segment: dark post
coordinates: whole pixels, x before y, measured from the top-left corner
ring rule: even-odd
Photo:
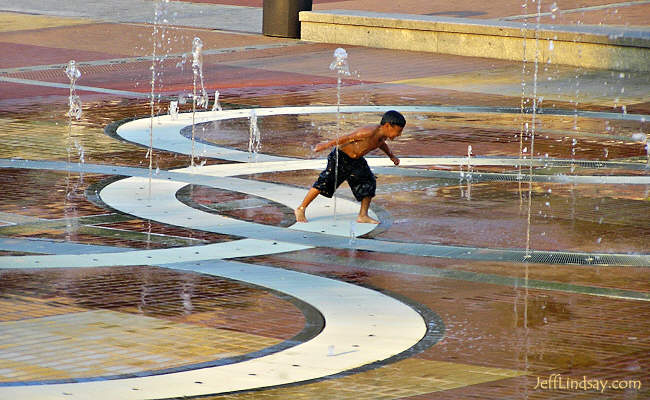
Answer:
[[[312,11],[312,0],[263,0],[263,34],[269,36],[296,38],[300,38],[300,32],[299,11]]]

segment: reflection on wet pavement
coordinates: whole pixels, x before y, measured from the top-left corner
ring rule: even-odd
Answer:
[[[221,279],[149,267],[128,267],[46,271],[3,271],[0,301],[3,305],[0,320],[2,331],[6,333],[2,348],[2,360],[9,359],[9,353],[21,355],[20,362],[10,362],[2,377],[5,382],[50,380],[118,375],[151,370],[166,370],[241,355],[266,348],[294,336],[302,329],[304,318],[301,312],[288,302],[261,290]],[[29,344],[11,338],[26,336]],[[255,326],[249,326],[249,320],[256,320]]]

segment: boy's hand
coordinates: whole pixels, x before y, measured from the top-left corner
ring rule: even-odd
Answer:
[[[324,150],[330,146],[327,146],[327,142],[323,142],[318,144],[313,148],[314,152],[319,152]]]

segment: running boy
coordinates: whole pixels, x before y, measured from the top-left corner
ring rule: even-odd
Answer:
[[[391,151],[386,143],[386,139],[392,140],[400,135],[406,123],[405,118],[399,112],[391,110],[384,114],[379,125],[373,125],[365,126],[345,136],[338,139],[338,171],[336,171],[336,147],[329,153],[327,166],[310,189],[301,204],[294,212],[297,222],[307,222],[305,211],[309,204],[320,194],[331,199],[335,190],[343,181],[347,180],[354,196],[361,204],[357,222],[378,224],[378,221],[368,216],[368,211],[371,200],[375,195],[376,183],[375,178],[363,156],[375,149],[379,148],[388,156],[395,165],[399,165],[400,161]],[[337,145],[337,140],[335,139],[315,145],[314,150],[318,152]]]

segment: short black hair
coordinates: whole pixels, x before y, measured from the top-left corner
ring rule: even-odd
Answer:
[[[391,110],[386,112],[383,116],[381,120],[380,125],[384,125],[386,123],[399,126],[403,128],[406,124],[406,120],[402,114],[394,110]]]

